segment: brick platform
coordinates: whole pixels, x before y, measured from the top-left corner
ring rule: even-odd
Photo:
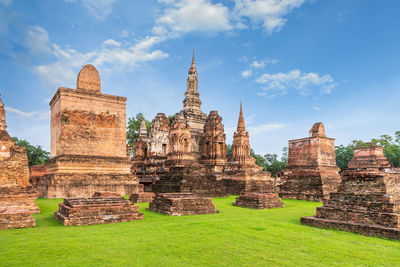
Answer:
[[[121,197],[102,197],[80,198],[72,198],[64,199],[63,203],[59,204],[59,211],[55,211],[55,218],[66,226],[73,225],[82,226],[80,225],[102,224],[122,222],[128,221],[141,220],[143,219],[143,214],[139,212],[139,207]]]
[[[129,200],[133,202],[134,203],[144,203],[151,202],[156,194],[149,192],[141,192],[139,193],[134,193],[130,195]]]
[[[346,231],[361,234],[367,236],[376,236],[384,238],[392,239],[396,239],[400,240],[400,228],[395,228],[385,227],[377,225],[371,225],[358,223],[348,222],[340,220],[334,220],[321,218],[311,217],[301,217],[301,223],[304,224],[316,227],[333,229]]]
[[[255,193],[245,193],[247,194],[240,195],[233,204],[235,206],[243,207],[247,208],[260,209],[281,208],[284,207],[284,203],[278,198],[276,193],[263,194]]]
[[[215,205],[212,203],[211,198],[205,197],[201,197],[191,193],[162,193],[155,196],[149,206],[148,210],[154,211],[162,214],[174,216],[191,215],[206,214],[210,214],[219,213],[219,210],[215,210]]]

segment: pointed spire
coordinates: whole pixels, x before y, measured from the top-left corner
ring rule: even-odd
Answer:
[[[242,101],[240,104],[240,112],[238,122],[237,128],[237,132],[244,132],[246,131],[245,127],[245,123],[243,115],[242,106]]]
[[[190,74],[197,74],[197,70],[195,62],[195,54],[194,49],[193,47],[193,51],[192,62],[190,68],[188,72]]]
[[[139,133],[139,137],[147,137],[147,133],[146,120],[143,118],[141,122]]]
[[[6,117],[4,103],[3,104],[1,97],[1,93],[0,96],[0,130],[1,130],[5,131],[7,127],[6,122]]]

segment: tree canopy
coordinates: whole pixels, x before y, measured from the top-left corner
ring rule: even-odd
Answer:
[[[50,153],[42,148],[41,146],[37,146],[31,145],[28,141],[21,139],[21,140],[16,137],[11,138],[14,140],[16,145],[18,146],[25,147],[27,154],[28,158],[29,166],[36,165],[42,165],[46,163],[50,158]]]
[[[133,116],[128,118],[127,131],[127,143],[129,144],[133,151],[134,146],[133,146],[135,141],[138,140],[139,136],[139,132],[141,123],[144,118],[144,116],[142,113],[138,113],[135,117]],[[146,120],[146,126],[148,135],[152,124],[150,121]]]

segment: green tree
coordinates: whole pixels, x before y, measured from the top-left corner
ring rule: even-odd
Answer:
[[[227,156],[230,157],[232,156],[232,146],[233,145],[229,144],[226,146]]]
[[[287,166],[288,158],[288,148],[286,147],[285,146],[282,150],[282,155],[280,160],[278,159],[278,155],[276,154],[268,154],[264,155],[265,163],[266,167],[265,170],[270,172],[272,176],[279,172],[284,168]]]
[[[253,149],[251,147],[250,151],[250,155],[255,158],[256,162],[257,165],[263,168],[263,170],[265,170],[267,166],[266,167],[266,162],[264,157],[255,153]]]
[[[132,153],[133,151],[133,146],[135,141],[138,140],[139,136],[139,132],[141,123],[144,118],[144,116],[142,113],[138,113],[135,117],[131,116],[133,117],[128,118],[127,131],[127,142],[130,146],[132,149]],[[146,120],[146,126],[148,134],[149,134],[150,128],[152,123]]]
[[[16,145],[18,146],[25,147],[26,151],[27,151],[28,161],[30,166],[35,165],[42,165],[46,163],[50,158],[50,153],[42,148],[41,146],[36,146],[32,145],[27,141],[22,139],[20,140],[16,137],[11,138],[14,140]]]

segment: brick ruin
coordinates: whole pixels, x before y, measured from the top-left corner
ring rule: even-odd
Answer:
[[[35,202],[39,195],[29,182],[29,171],[27,153],[24,147],[16,146],[14,141],[12,140],[7,131],[5,108],[0,96],[0,230],[35,226],[35,221],[32,214],[41,212]]]
[[[234,184],[235,191],[230,188],[230,192],[235,193],[239,193],[239,196],[232,205],[248,208],[262,209],[273,208],[280,208],[284,206],[284,203],[278,198],[278,189],[275,185],[270,175],[270,173],[262,171],[262,168],[255,164],[255,160],[250,154],[250,148],[249,135],[245,128],[245,124],[241,103],[237,129],[238,130],[234,133],[232,149],[232,159],[229,163],[226,170],[228,177],[224,179],[227,183]]]
[[[158,194],[171,193],[176,193],[179,200],[181,193],[191,193],[203,198],[245,193],[247,181],[252,180],[257,180],[273,188],[269,193],[275,195],[274,200],[279,200],[270,175],[255,164],[255,159],[250,154],[249,136],[245,129],[242,105],[239,114],[238,129],[234,136],[233,153],[232,159],[228,160],[226,152],[226,138],[222,118],[217,111],[211,111],[207,117],[201,110],[201,103],[198,88],[198,76],[194,56],[188,73],[187,86],[183,103],[183,110],[176,114],[171,123],[167,119],[163,113],[158,113],[154,121],[148,138],[143,126],[139,139],[135,145],[135,154],[133,161],[132,172],[138,175],[139,180],[145,187],[145,191],[153,191],[156,195],[153,202],[161,203]],[[152,204],[153,210],[158,209]]]
[[[158,113],[152,122],[149,137],[147,137],[147,129],[142,125],[140,132],[142,133],[137,141],[134,145],[134,151],[138,151],[132,159],[132,172],[138,176],[140,184],[144,186],[144,192],[152,192],[152,185],[159,179],[159,175],[163,174],[168,170],[165,165],[169,151],[169,126],[170,122],[164,113]]]
[[[126,97],[102,94],[100,90],[101,84],[99,74],[95,67],[89,64],[83,67],[79,73],[77,81],[77,89],[72,89],[60,87],[50,102],[51,112],[51,158],[46,165],[48,171],[40,180],[37,187],[43,197],[50,198],[81,197],[87,197],[98,191],[112,191],[127,195],[138,191],[138,180],[130,171],[131,164],[126,147]]]
[[[280,186],[280,197],[303,200],[318,201],[329,198],[329,193],[337,191],[341,180],[339,173],[339,169],[336,165],[335,146],[335,139],[326,137],[324,126],[321,122],[314,124],[310,132],[310,137],[299,139],[289,141],[289,145],[288,166],[282,172],[282,183]]]
[[[313,217],[307,217],[301,218],[301,223],[313,226],[347,231],[362,234],[368,236],[375,236],[400,240],[400,171],[391,169],[389,163],[383,154],[383,148],[379,147],[374,144],[370,144],[367,148],[354,148],[354,158],[349,162],[348,169],[342,172],[342,181],[338,191],[330,194],[330,199],[324,201],[324,206],[316,208],[316,215]]]
[[[32,186],[36,188],[41,178],[46,174],[47,170],[46,166],[44,165],[33,165],[29,167],[29,172],[30,174],[29,181]]]
[[[64,199],[63,203],[59,204],[59,210],[55,212],[55,219],[60,222],[65,226],[75,225],[78,226],[96,224],[104,224],[122,222],[139,220],[143,220],[143,214],[139,212],[139,207],[131,202],[125,199],[117,193],[113,192],[96,192],[93,197],[87,198],[68,198]]]
[[[210,214],[219,213],[219,210],[215,210],[215,206],[212,202],[211,198],[205,197],[200,197],[194,194],[190,193],[160,193],[162,194],[157,194],[153,200],[150,204],[148,210],[154,211],[162,214],[174,216],[192,215],[205,214]]]

